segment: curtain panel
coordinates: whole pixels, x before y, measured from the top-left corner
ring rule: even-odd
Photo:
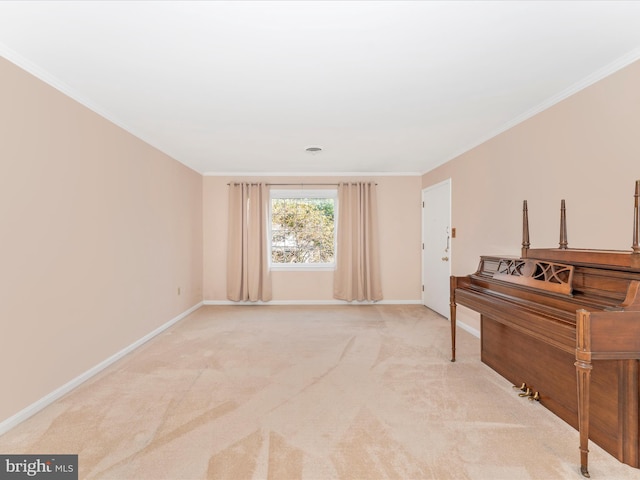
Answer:
[[[227,254],[227,299],[234,301],[269,301],[272,297],[270,272],[268,266],[267,231],[267,225],[269,190],[266,184],[230,183],[229,189],[228,241]]]
[[[377,301],[382,300],[382,292],[380,272],[376,184],[372,182],[360,183],[339,183],[338,188],[338,210],[337,246],[336,269],[334,275],[334,298],[349,301]]]

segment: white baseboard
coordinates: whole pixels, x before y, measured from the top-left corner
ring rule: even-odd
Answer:
[[[307,305],[311,306],[332,305],[389,305],[422,304],[421,300],[384,300],[376,302],[371,302],[367,301],[361,302],[350,302],[339,300],[274,300],[266,302],[261,301],[253,302],[235,302],[227,300],[205,300],[202,305],[224,305],[235,306],[258,305]]]
[[[10,417],[0,423],[0,435],[5,433],[74,389],[126,355],[150,340],[154,337],[184,318],[188,315],[202,306],[204,302],[200,302],[138,340],[72,380]]]
[[[457,321],[456,326],[466,331],[474,336],[478,338],[480,338],[480,331],[467,325],[467,324]]]

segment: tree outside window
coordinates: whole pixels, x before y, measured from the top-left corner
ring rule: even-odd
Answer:
[[[290,266],[303,265],[333,266],[335,258],[335,232],[336,202],[335,191],[331,190],[323,191],[314,191],[279,190],[271,192],[271,225],[270,233],[271,261],[272,265],[286,265]]]

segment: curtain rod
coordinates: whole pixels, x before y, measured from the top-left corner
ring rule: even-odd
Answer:
[[[329,183],[303,183],[297,182],[299,183],[265,183],[265,185],[270,186],[338,186],[342,183],[349,184],[356,184],[356,182],[351,182]],[[227,183],[227,186],[234,185],[240,185],[242,182],[235,182],[231,183]],[[257,182],[251,182],[250,185],[257,185]],[[376,187],[379,184],[375,183]]]

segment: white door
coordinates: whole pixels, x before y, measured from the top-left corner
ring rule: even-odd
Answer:
[[[422,234],[423,240],[423,261],[422,268],[423,290],[423,304],[429,308],[446,317],[450,317],[449,302],[449,295],[451,255],[450,216],[451,204],[451,179],[422,190],[423,208]]]

